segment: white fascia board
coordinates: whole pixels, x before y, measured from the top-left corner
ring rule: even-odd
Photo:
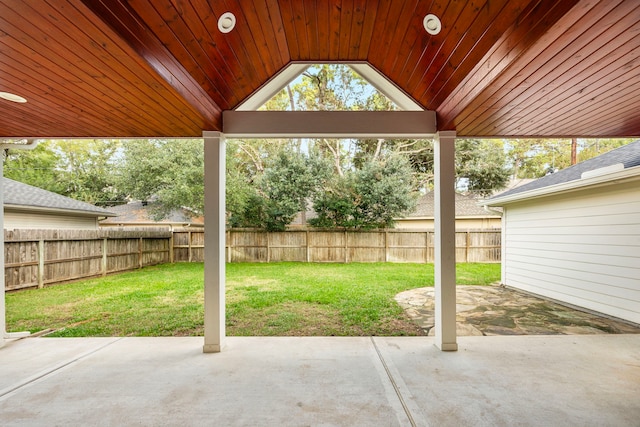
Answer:
[[[223,115],[223,132],[226,138],[390,138],[431,138],[437,132],[436,121],[436,113],[432,111],[240,111],[224,110]]]
[[[253,111],[257,110],[276,95],[281,90],[288,84],[296,78],[313,64],[308,63],[291,63],[263,85],[239,105],[236,109],[236,111]]]
[[[40,138],[0,138],[0,150],[13,149],[32,150],[44,139]],[[19,142],[23,140],[25,142]]]
[[[493,200],[483,202],[482,206],[490,206],[499,207],[524,200],[528,200],[580,190],[587,188],[593,188],[640,180],[640,165],[627,169],[621,171],[589,178],[578,179],[564,183],[554,185],[497,198]]]
[[[315,63],[305,62],[293,62],[286,66],[277,74],[263,85],[239,105],[235,110],[238,111],[254,111],[260,108],[288,84],[294,80],[308,68]],[[345,63],[370,84],[393,102],[400,110],[407,111],[422,111],[425,109],[375,68],[366,62],[360,63]]]
[[[44,213],[56,214],[63,216],[72,216],[95,217],[115,217],[119,215],[111,212],[97,212],[80,210],[56,208],[36,206],[19,205],[5,204],[4,207],[5,212],[12,212],[35,213],[39,214]]]

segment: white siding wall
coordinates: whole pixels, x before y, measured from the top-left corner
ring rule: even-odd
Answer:
[[[4,228],[8,230],[13,229],[97,229],[98,225],[97,218],[93,217],[78,217],[58,215],[39,214],[5,211],[4,224]]]
[[[503,271],[502,281],[507,285],[638,323],[640,323],[640,188],[637,183],[626,184],[582,191],[520,203],[508,204],[503,221]]]

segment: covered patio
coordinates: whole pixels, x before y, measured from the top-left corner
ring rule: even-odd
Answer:
[[[0,419],[3,426],[42,425],[144,425],[299,426],[303,425],[346,426],[561,426],[594,425],[637,426],[640,410],[637,398],[640,388],[640,335],[586,335],[580,336],[527,336],[459,337],[459,352],[440,352],[433,337],[326,337],[228,338],[226,350],[216,355],[201,355],[201,338],[31,338],[9,343],[0,353]]]
[[[205,338],[197,338],[16,339],[5,328],[4,292],[0,292],[0,421],[4,424],[66,424],[415,425],[560,425],[593,424],[634,425],[639,418],[639,336],[480,337],[455,337],[454,144],[458,137],[513,138],[544,137],[628,137],[640,135],[640,4],[634,0],[386,1],[379,0],[131,1],[54,0],[38,2],[0,0],[0,106],[0,142],[3,148],[32,147],[41,138],[203,138],[205,146]],[[436,211],[436,337],[413,338],[226,338],[224,245],[225,137],[430,137],[435,139]],[[398,105],[398,112],[266,112],[254,110],[310,63],[349,63]]]

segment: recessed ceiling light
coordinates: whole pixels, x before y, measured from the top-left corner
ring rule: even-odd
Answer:
[[[441,22],[438,17],[432,14],[429,14],[424,17],[423,23],[425,30],[431,35],[437,35],[441,30]]]
[[[19,103],[26,103],[27,101],[26,99],[20,96],[16,95],[12,93],[4,92],[0,92],[0,98],[14,102]]]
[[[223,33],[228,33],[234,29],[236,22],[236,17],[230,12],[226,12],[220,16],[218,22],[218,26],[219,30]]]

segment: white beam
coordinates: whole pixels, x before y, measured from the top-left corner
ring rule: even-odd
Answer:
[[[413,138],[431,138],[437,130],[436,123],[436,115],[434,111],[237,111],[225,110],[223,114],[223,131],[226,138]]]
[[[204,166],[205,170],[204,183],[205,238],[204,267],[204,343],[203,349],[204,353],[220,352],[224,346],[225,332],[225,179],[226,173],[225,150],[225,138],[221,133],[204,131],[203,135],[204,141]]]
[[[435,203],[435,297],[435,327],[436,345],[443,351],[457,351],[456,322],[455,221],[455,164],[454,160],[456,131],[440,131],[434,140]]]

